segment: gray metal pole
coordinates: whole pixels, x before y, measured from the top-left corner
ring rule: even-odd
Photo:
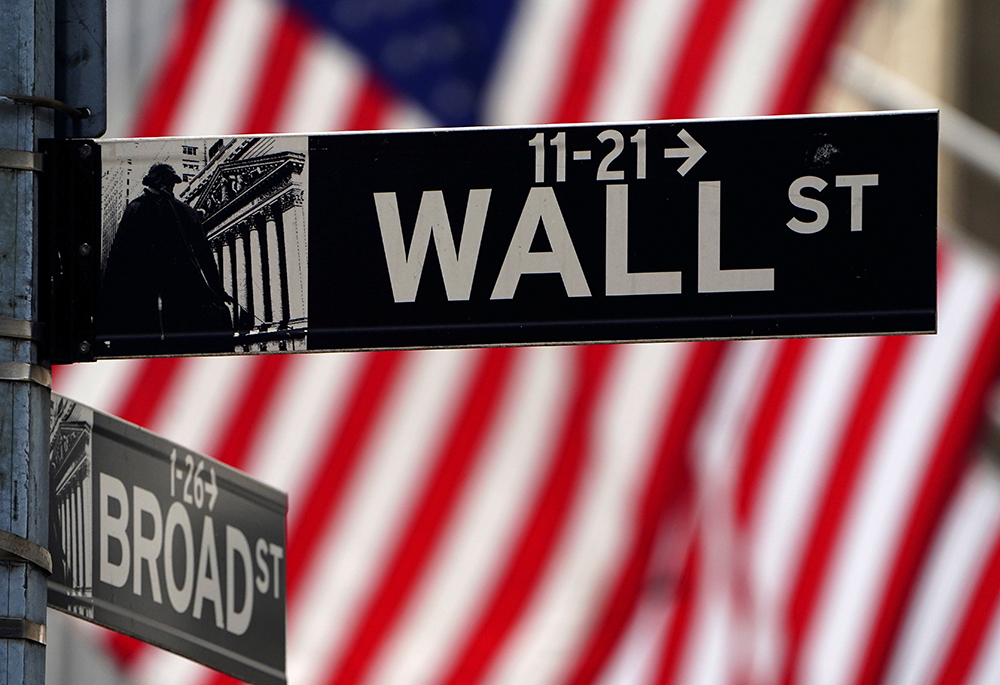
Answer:
[[[31,380],[0,380],[0,528],[43,547],[47,547],[49,391]],[[3,324],[37,320],[38,264],[38,175],[36,171],[0,168],[0,317],[16,321]],[[0,684],[44,684],[44,632],[38,632],[46,617],[46,580],[44,572],[31,562],[17,560],[19,552],[4,551],[0,564],[0,624],[3,628],[0,644]],[[3,29],[0,33],[0,93],[54,97],[54,0],[3,0]],[[52,136],[52,111],[0,102],[0,150],[36,151],[38,138]],[[39,378],[38,359],[38,343],[5,334],[0,339],[0,374],[10,379],[25,369]]]

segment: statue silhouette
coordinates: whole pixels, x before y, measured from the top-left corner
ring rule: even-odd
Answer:
[[[198,213],[192,208],[174,197],[173,188],[181,180],[169,163],[154,163],[143,178],[144,191],[126,206],[111,248],[103,277],[96,325],[99,338],[111,341],[106,353],[113,355],[223,352],[233,350],[233,316],[230,309],[233,300],[226,292]]]

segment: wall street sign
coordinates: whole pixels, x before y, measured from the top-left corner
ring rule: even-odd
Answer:
[[[934,332],[936,325],[936,248],[937,112],[439,130],[294,136],[74,141],[64,145],[91,146],[91,178],[100,177],[100,202],[55,251],[61,269],[73,260],[75,286],[54,279],[53,305],[75,297],[72,331],[55,335],[54,361],[158,355],[807,336]],[[49,193],[55,199],[70,182],[56,175]],[[53,143],[52,153],[79,160]],[[81,257],[78,245],[101,246]]]
[[[138,427],[53,393],[51,418],[49,547],[54,561],[48,595],[48,606],[162,647],[255,685],[275,685],[285,682],[285,520],[286,496],[219,462],[186,449]]]

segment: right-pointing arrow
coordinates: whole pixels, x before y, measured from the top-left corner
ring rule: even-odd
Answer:
[[[704,155],[706,151],[685,129],[681,129],[677,134],[680,139],[685,143],[686,147],[680,148],[668,148],[664,149],[664,158],[686,158],[677,170],[680,175],[684,176]]]

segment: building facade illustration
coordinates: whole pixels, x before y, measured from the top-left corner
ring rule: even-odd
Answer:
[[[93,594],[93,566],[92,532],[93,528],[91,439],[93,427],[93,414],[87,407],[62,399],[53,408],[51,419],[50,446],[50,510],[57,514],[50,517],[50,549],[53,559],[53,580],[62,584],[68,596],[80,598],[80,603],[65,607],[68,611],[87,617],[92,616],[93,607],[89,600]]]
[[[279,149],[276,138],[239,138],[226,141],[207,142],[207,162],[178,197],[199,212],[226,288],[235,303],[233,310],[238,346],[247,352],[304,349],[307,324],[307,242],[305,204],[305,152]]]

